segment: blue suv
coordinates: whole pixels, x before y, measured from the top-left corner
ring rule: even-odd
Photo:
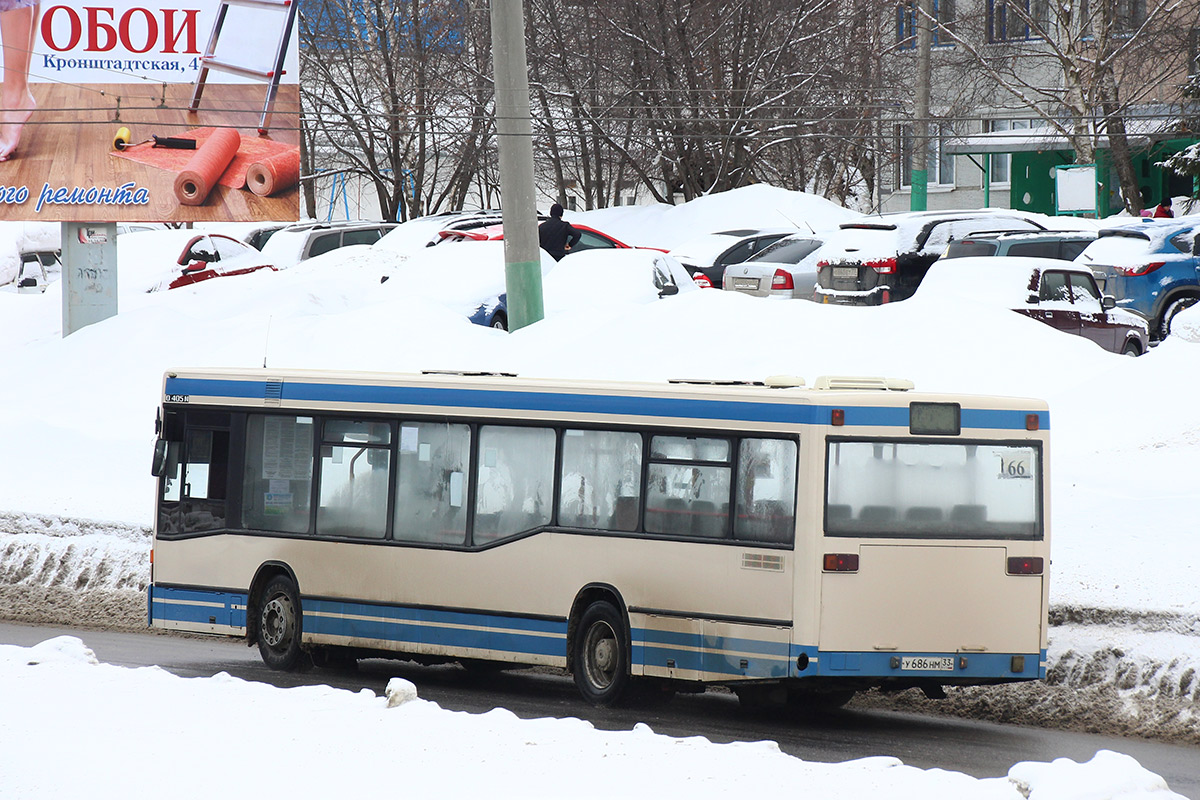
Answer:
[[[1116,295],[1120,306],[1139,312],[1148,319],[1151,335],[1160,340],[1170,334],[1171,320],[1182,310],[1200,301],[1200,220],[1149,220],[1107,229],[1075,259],[1105,278],[1105,293]]]

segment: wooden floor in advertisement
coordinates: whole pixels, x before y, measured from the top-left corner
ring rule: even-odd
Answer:
[[[202,205],[181,205],[174,190],[176,172],[113,156],[113,139],[121,127],[128,128],[134,143],[156,136],[181,136],[195,128],[234,127],[244,139],[260,137],[257,129],[266,93],[265,84],[207,84],[197,112],[189,112],[192,84],[98,84],[76,85],[40,83],[31,85],[37,108],[24,128],[14,157],[0,164],[0,220],[49,221],[290,221],[298,219],[299,191],[295,186],[274,197],[261,197],[244,188],[235,189],[217,185]],[[297,85],[281,85],[267,135],[274,142],[299,147],[299,93]],[[104,202],[113,194],[102,194],[131,183],[144,190],[145,204]]]

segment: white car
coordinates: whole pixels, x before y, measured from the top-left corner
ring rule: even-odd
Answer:
[[[772,296],[813,300],[814,288],[817,282],[817,260],[823,239],[807,235],[792,235],[775,243],[757,255],[744,262],[728,266],[724,272],[723,289],[759,296]]]
[[[775,228],[771,229],[736,229],[707,234],[689,241],[670,250],[669,254],[681,263],[701,286],[705,284],[696,276],[701,273],[712,288],[722,288],[723,278],[726,266],[743,262],[761,252],[783,238],[796,232],[794,228]]]

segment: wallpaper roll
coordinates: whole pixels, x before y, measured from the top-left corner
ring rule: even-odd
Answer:
[[[298,147],[269,156],[251,164],[247,171],[247,186],[254,194],[264,197],[283,192],[298,184],[300,173],[300,155]]]
[[[232,161],[240,147],[240,137],[236,130],[228,128],[219,128],[200,146],[184,168],[177,176],[174,183],[175,194],[180,204],[193,206],[202,205],[222,174]]]

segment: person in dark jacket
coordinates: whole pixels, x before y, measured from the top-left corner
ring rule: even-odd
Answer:
[[[582,234],[562,219],[563,207],[556,202],[550,209],[550,218],[539,225],[539,243],[541,248],[547,252],[557,261],[561,260],[581,238]]]
[[[1167,197],[1154,209],[1153,216],[1155,218],[1174,218],[1174,213],[1172,207],[1172,199]]]

